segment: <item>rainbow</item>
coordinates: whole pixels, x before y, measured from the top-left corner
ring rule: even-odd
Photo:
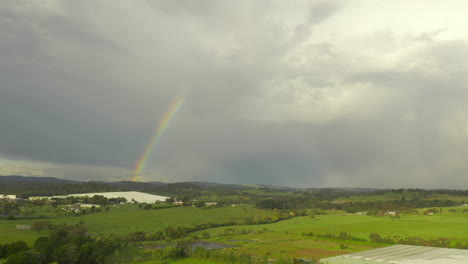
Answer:
[[[139,176],[141,175],[145,168],[146,164],[154,149],[156,145],[171,121],[177,112],[181,107],[185,101],[185,96],[179,96],[171,102],[171,103],[164,114],[162,119],[159,123],[157,127],[153,136],[145,148],[144,152],[136,163],[133,172],[131,181],[137,181]]]

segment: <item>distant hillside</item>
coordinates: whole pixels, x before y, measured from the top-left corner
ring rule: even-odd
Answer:
[[[110,182],[94,181],[86,182],[60,179],[51,177],[27,177],[14,175],[16,176],[0,176],[0,193],[11,194],[15,194],[23,197],[34,196],[63,195],[74,193],[104,192],[109,191],[138,191],[163,195],[177,196],[178,195],[186,195],[193,196],[209,190],[213,192],[226,192],[230,190],[237,192],[237,191],[247,189],[254,189],[257,187],[231,184],[223,184],[203,182],[183,182],[173,183],[151,182],[136,182],[128,181]]]
[[[174,183],[152,182],[139,182],[125,181],[113,182],[91,181],[87,182],[61,179],[50,177],[28,177],[16,175],[10,175],[8,176],[0,176],[0,194],[15,194],[21,197],[38,196],[64,195],[74,193],[106,192],[115,191],[137,191],[173,197],[181,196],[194,197],[210,194],[221,195],[238,195],[247,190],[254,190],[284,192],[286,194],[291,193],[312,192],[341,195],[346,194],[351,195],[357,193],[365,193],[375,191],[374,189],[356,188],[308,188],[310,189],[262,185],[250,184],[226,184],[206,182],[182,182]]]
[[[186,182],[196,186],[207,189],[214,188],[233,189],[242,189],[240,190],[247,189],[255,189],[259,187],[259,186],[250,185],[234,184],[223,184],[219,183],[203,182],[199,182],[193,181],[195,182]]]
[[[104,182],[107,184],[116,188],[118,188],[124,190],[132,191],[151,192],[155,192],[161,187],[168,185],[167,183],[157,182],[140,182],[124,181],[120,181],[118,182]]]
[[[26,176],[12,175],[8,175],[4,176],[0,175],[0,185],[8,185],[13,184],[17,186],[20,185],[46,184],[57,183],[83,183],[79,181],[61,179],[52,177],[34,177]]]
[[[28,177],[13,175],[15,176],[0,176],[0,194],[15,194],[20,197],[26,198],[30,196],[41,196],[64,195],[72,193],[101,192],[106,191],[120,191],[119,188],[112,186],[107,183],[88,182],[84,182],[47,177]]]

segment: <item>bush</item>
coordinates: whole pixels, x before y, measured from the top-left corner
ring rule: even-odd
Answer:
[[[211,238],[211,236],[209,232],[206,231],[202,233],[202,238],[205,239]]]

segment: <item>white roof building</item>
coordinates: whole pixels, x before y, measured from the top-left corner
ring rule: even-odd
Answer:
[[[13,200],[17,198],[16,195],[12,195],[0,194],[0,199],[9,199]]]
[[[405,245],[396,245],[392,246],[381,248],[345,255],[328,258],[320,260],[320,264],[400,264],[464,264],[468,263],[468,250],[430,247]]]
[[[170,197],[156,195],[140,192],[133,191],[130,191],[126,192],[111,192],[91,193],[71,194],[64,196],[54,196],[55,198],[78,197],[86,197],[84,196],[92,197],[96,195],[100,195],[105,197],[109,199],[110,198],[117,198],[122,197],[126,199],[128,203],[129,202],[135,201],[139,203],[155,203],[158,201],[163,202]]]

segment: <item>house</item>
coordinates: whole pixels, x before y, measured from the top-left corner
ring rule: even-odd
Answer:
[[[369,213],[367,212],[357,212],[354,214],[359,215],[365,216]]]
[[[396,216],[397,214],[397,212],[387,212],[383,215],[387,215]]]
[[[206,207],[217,206],[217,202],[206,202],[205,205]]]

